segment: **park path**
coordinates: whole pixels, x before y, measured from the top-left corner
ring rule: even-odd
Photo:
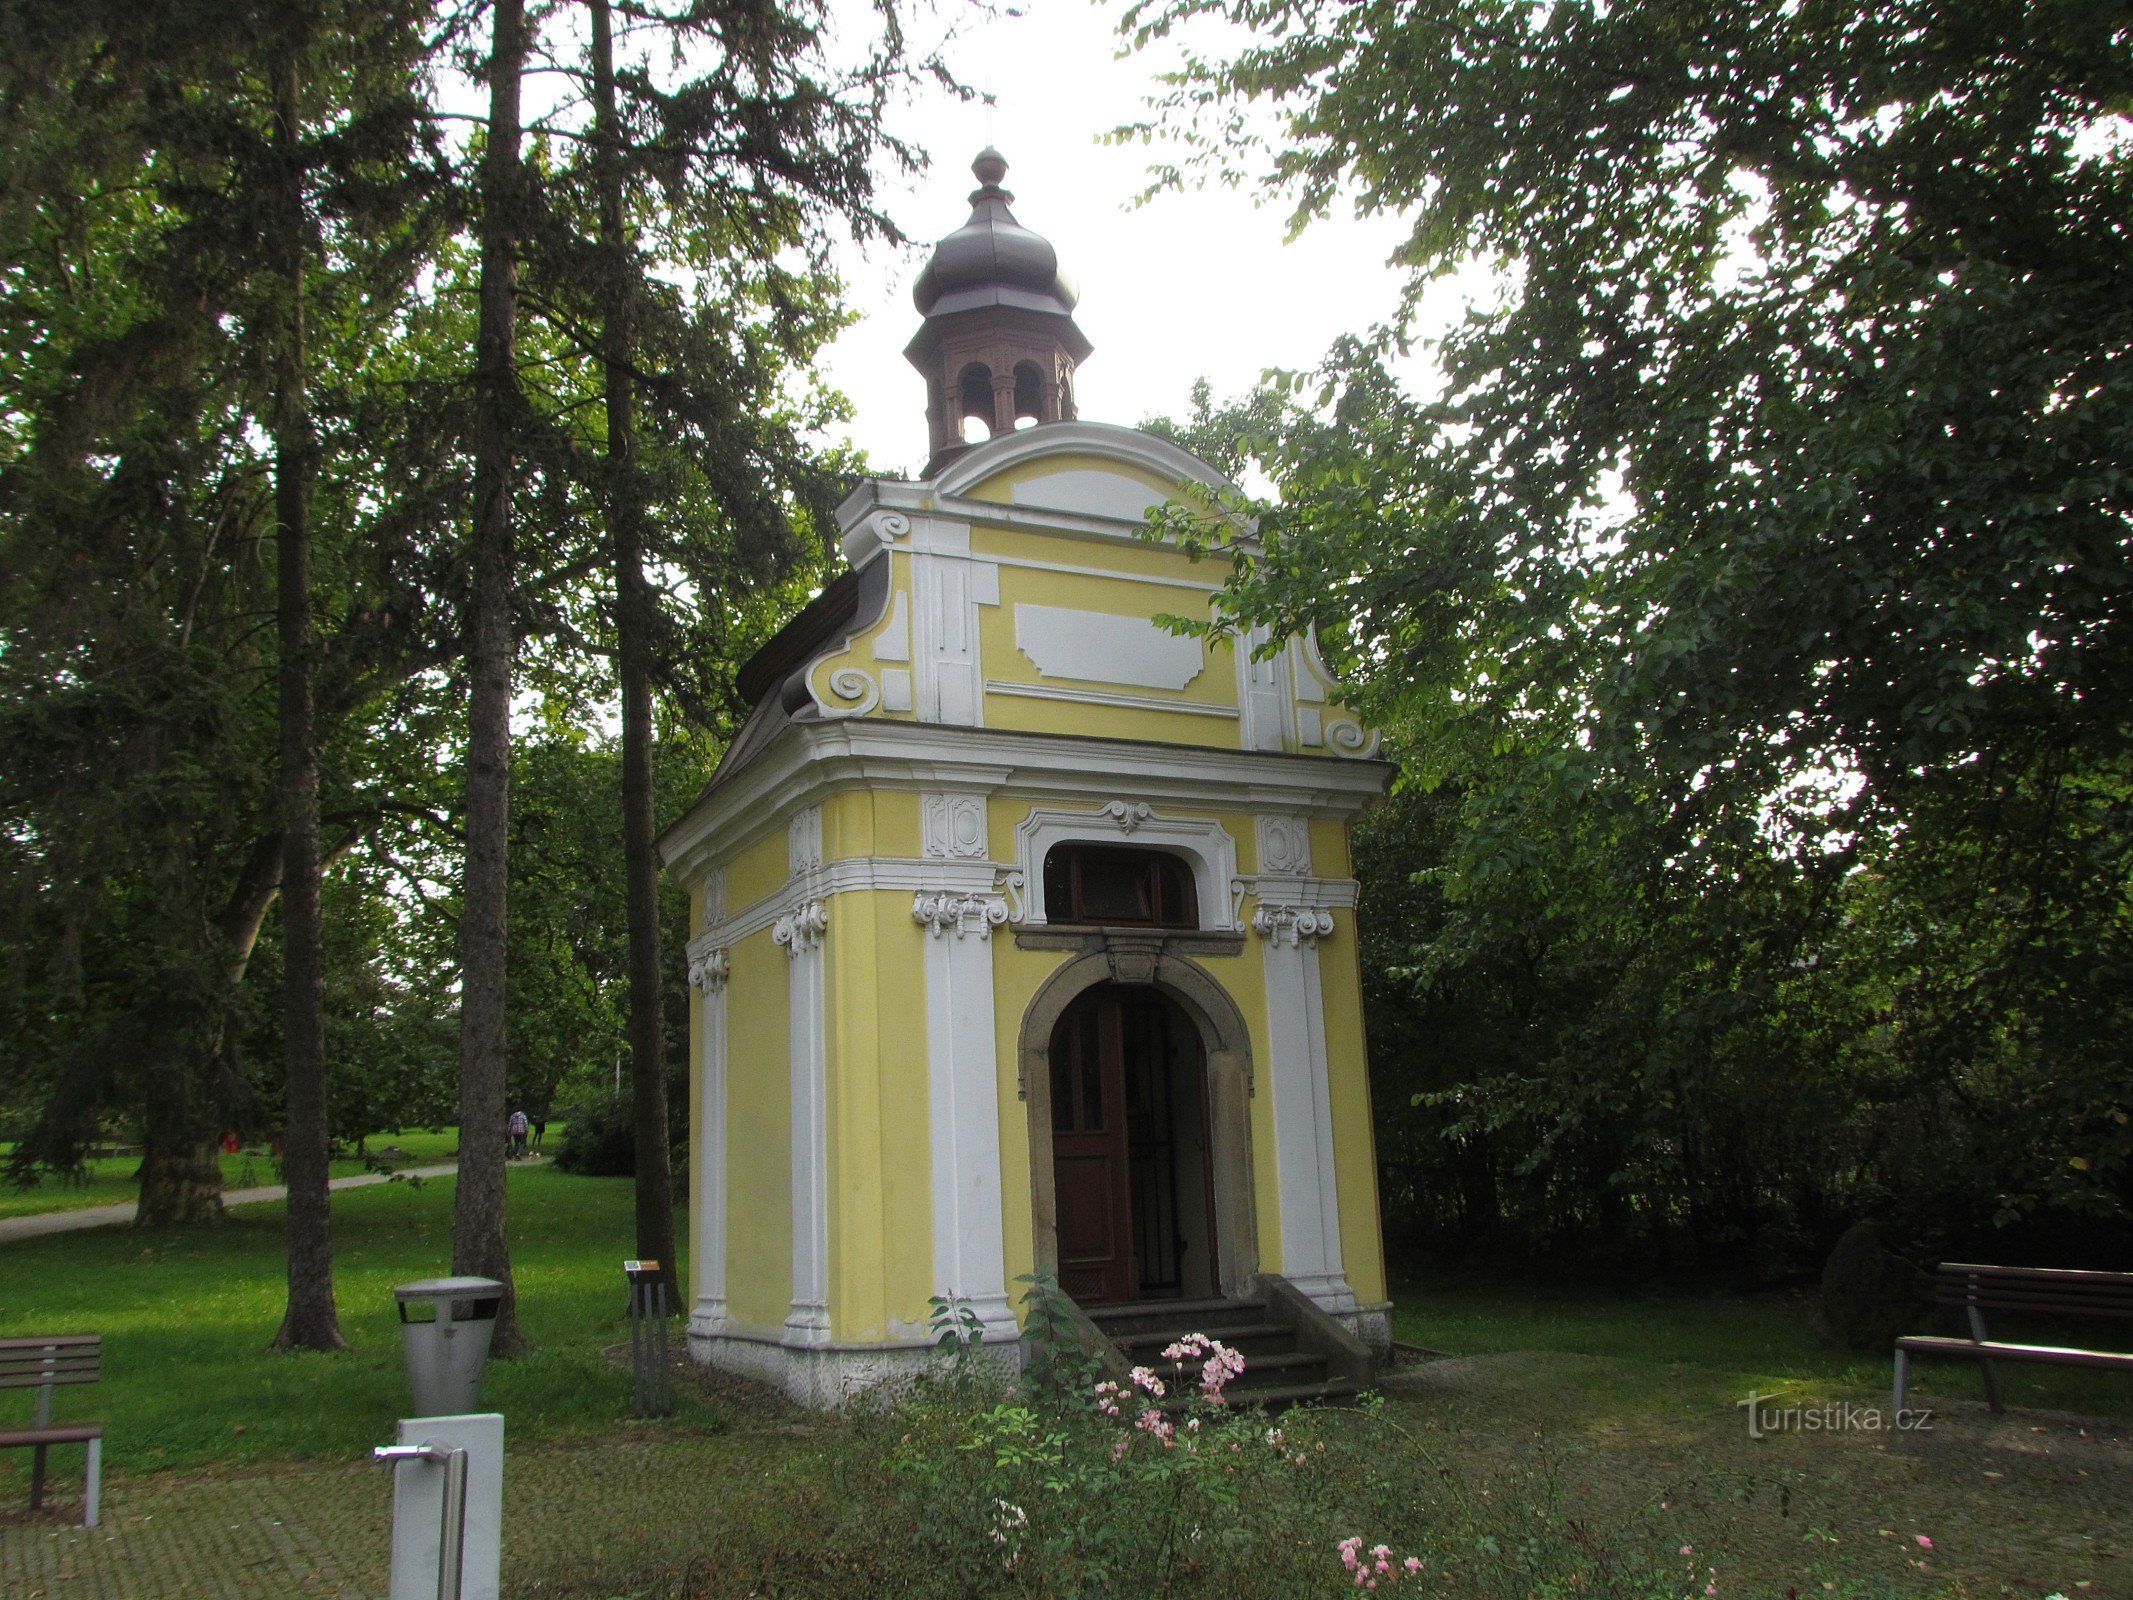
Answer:
[[[137,1202],[80,1208],[0,1219],[0,1244],[23,1239],[99,1227],[130,1224],[135,1220]],[[395,1177],[441,1177],[456,1174],[456,1162],[400,1169],[397,1173],[365,1173],[330,1180],[329,1188],[337,1190],[362,1187],[391,1181]],[[223,1191],[221,1198],[225,1207],[285,1199],[288,1191],[282,1184]],[[538,1162],[544,1158],[536,1156],[525,1159]]]
[[[304,1462],[107,1478],[103,1525],[89,1530],[76,1524],[78,1481],[57,1488],[53,1508],[37,1513],[0,1503],[0,1594],[11,1600],[375,1600],[389,1588],[391,1475],[366,1459],[356,1462]],[[636,1540],[663,1527],[646,1507],[648,1495],[664,1519],[694,1500],[671,1486],[692,1483],[746,1484],[792,1448],[792,1440],[678,1434],[665,1425],[633,1439],[507,1449],[503,1594],[523,1598],[581,1582],[618,1557],[627,1565]],[[716,1529],[700,1514],[685,1519],[686,1535],[660,1540],[652,1565],[682,1564],[692,1543],[712,1544]],[[596,1581],[566,1587],[572,1595],[618,1593]]]

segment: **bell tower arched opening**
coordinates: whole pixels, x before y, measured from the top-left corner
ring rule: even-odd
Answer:
[[[993,381],[990,369],[981,362],[971,362],[964,367],[956,379],[959,403],[958,436],[967,441],[981,442],[995,433]]]
[[[1036,362],[1025,360],[1017,363],[1013,370],[1014,426],[1018,428],[1039,422],[1060,420],[1056,406],[1048,407],[1044,375]]]

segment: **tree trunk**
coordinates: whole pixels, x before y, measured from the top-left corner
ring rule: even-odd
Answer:
[[[453,1271],[499,1279],[506,1285],[493,1347],[501,1355],[521,1350],[506,1233],[506,942],[511,682],[513,669],[513,430],[517,424],[515,352],[519,207],[522,202],[520,88],[527,46],[524,0],[495,0],[490,75],[490,120],[481,180],[480,289],[476,378],[474,519],[471,544],[472,597],[468,644],[469,722],[466,764],[466,850],[461,916],[460,1135],[453,1246]]]
[[[184,942],[191,918],[175,914],[165,929],[160,981],[120,1029],[111,1047],[135,1051],[139,1059],[155,1058],[143,1077],[143,1145],[137,1225],[153,1227],[217,1222],[223,1216],[219,1140],[246,1091],[227,1058],[227,1002],[240,986],[268,910],[277,896],[283,862],[280,831],[274,830],[253,841],[223,908],[210,921],[211,956],[203,962],[201,946]],[[187,902],[185,890],[170,886],[166,898],[173,907]],[[185,879],[183,871],[173,871],[172,884]]]
[[[137,1046],[160,1053],[159,1069],[143,1075],[148,1088],[143,1107],[143,1146],[136,1225],[144,1227],[193,1226],[222,1221],[219,1109],[213,1096],[212,1036],[195,991],[169,993],[155,1032],[144,1027],[136,1033]],[[180,992],[187,987],[180,978],[172,987]]]
[[[633,1092],[635,1169],[635,1241],[638,1257],[660,1261],[670,1308],[680,1309],[674,1233],[663,1016],[657,861],[654,854],[653,720],[649,665],[652,600],[642,567],[644,510],[637,474],[632,358],[632,286],[629,272],[623,165],[617,113],[609,0],[591,0],[596,155],[599,187],[603,368],[607,437],[606,514],[613,553],[623,749],[621,779],[629,944],[629,1039]]]
[[[329,1133],[320,893],[317,741],[313,697],[315,646],[311,601],[310,481],[313,469],[313,440],[307,400],[304,285],[306,221],[294,42],[285,46],[275,70],[275,137],[282,161],[278,219],[285,297],[275,353],[275,416],[280,777],[283,847],[282,885],[284,1072],[284,1179],[288,1192],[286,1219],[287,1303],[275,1348],[325,1350],[344,1348],[335,1305],[330,1230]]]
[[[136,1225],[143,1227],[190,1226],[219,1222],[226,1216],[220,1196],[222,1178],[219,1143],[214,1136],[173,1140],[151,1135],[145,1143],[140,1175]]]

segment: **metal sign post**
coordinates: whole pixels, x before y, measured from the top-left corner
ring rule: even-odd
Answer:
[[[492,1413],[402,1419],[395,1444],[374,1449],[374,1458],[394,1468],[389,1600],[498,1600],[500,1586],[504,1417]]]
[[[622,1265],[630,1287],[629,1318],[634,1412],[641,1417],[666,1416],[673,1410],[668,1352],[668,1318],[665,1283],[658,1260],[626,1259]]]
[[[465,1546],[466,1450],[423,1443],[374,1447],[374,1459],[396,1465],[404,1461],[422,1461],[443,1466],[439,1520],[439,1542],[437,1600],[461,1600]]]

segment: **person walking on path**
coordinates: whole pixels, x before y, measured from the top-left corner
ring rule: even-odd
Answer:
[[[507,1127],[510,1138],[509,1156],[516,1158],[527,1155],[529,1128],[529,1119],[522,1109],[513,1111],[508,1118]]]

